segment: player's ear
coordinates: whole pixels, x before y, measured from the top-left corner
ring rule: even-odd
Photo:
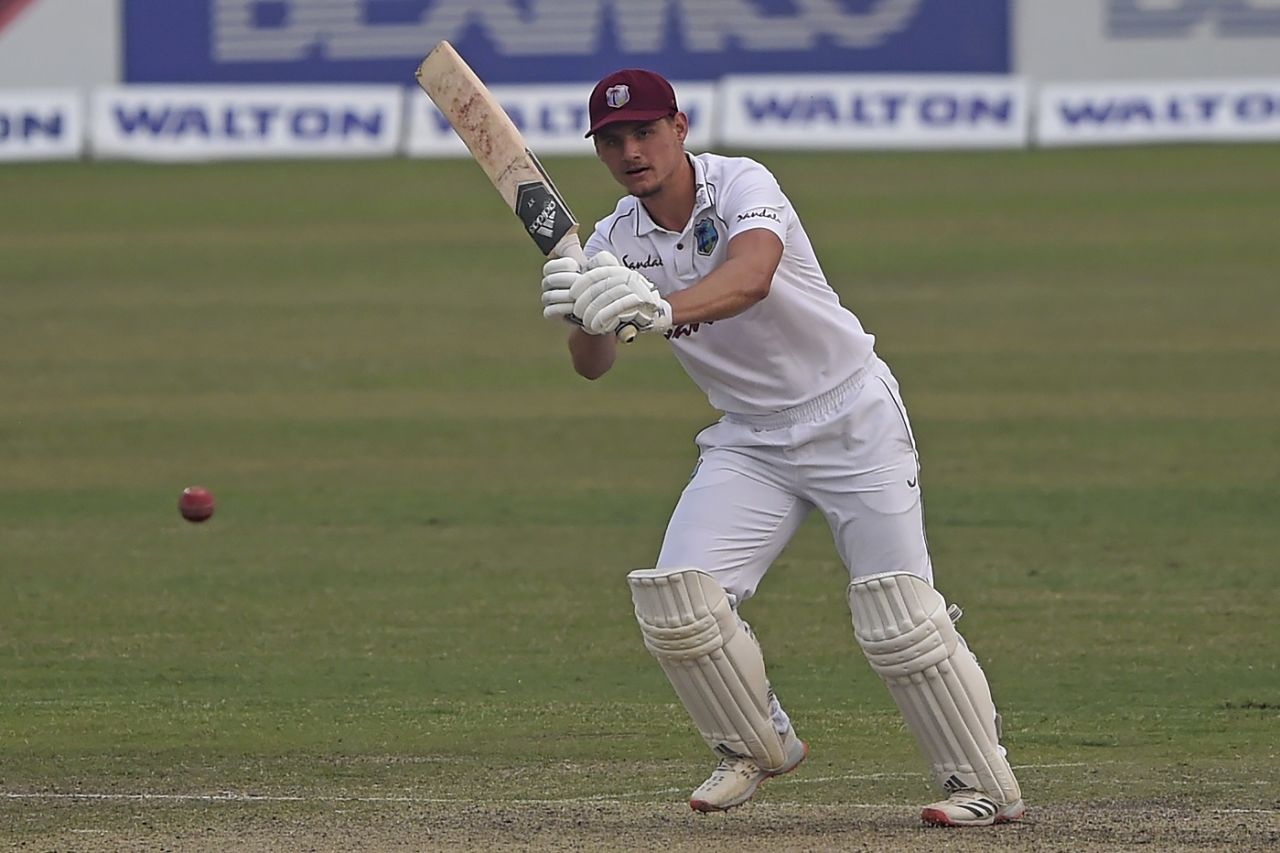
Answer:
[[[688,118],[686,114],[682,112],[677,112],[672,118],[673,124],[678,139],[682,144],[685,140],[688,133]]]

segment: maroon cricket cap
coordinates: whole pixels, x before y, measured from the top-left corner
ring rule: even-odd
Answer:
[[[643,69],[622,69],[609,74],[597,83],[589,99],[590,129],[585,136],[589,137],[608,124],[624,121],[646,122],[675,115],[679,110],[672,85],[659,74]]]

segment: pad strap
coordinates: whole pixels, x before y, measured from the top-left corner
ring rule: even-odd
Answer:
[[[973,788],[1006,805],[1021,799],[1020,789],[998,740],[997,717],[985,674],[954,627],[944,598],[922,579],[910,573],[894,572],[859,578],[849,586],[849,601],[856,637],[872,667],[884,681],[931,766],[936,782],[949,793],[962,788]]]
[[[654,569],[634,571],[628,575],[635,611],[647,649],[656,658],[710,749],[723,756],[747,756],[767,771],[783,767],[787,756],[769,713],[769,690],[762,653],[752,634],[742,626],[722,587],[704,572],[693,569]]]

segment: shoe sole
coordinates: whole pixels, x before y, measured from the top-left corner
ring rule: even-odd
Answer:
[[[724,812],[740,806],[751,800],[761,783],[768,779],[787,774],[793,771],[802,764],[807,757],[808,751],[807,742],[801,741],[803,749],[801,756],[794,764],[774,772],[762,775],[743,797],[736,801],[725,805],[717,805],[704,800],[692,799],[688,802],[692,810],[703,814],[717,812]]]
[[[945,812],[939,809],[927,808],[923,809],[921,815],[922,823],[929,826],[948,827],[981,827],[1009,823],[1019,820],[1024,814],[1026,809],[1024,803],[1018,802],[1012,806],[1008,806],[996,814],[993,818],[987,820],[957,821],[950,819]]]

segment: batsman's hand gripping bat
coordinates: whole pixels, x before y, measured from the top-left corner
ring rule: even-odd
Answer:
[[[578,235],[579,224],[534,154],[529,150],[521,133],[483,83],[448,41],[441,41],[420,64],[416,74],[417,81],[447,119],[499,193],[524,224],[526,230],[545,257],[571,257],[583,266],[586,262]],[[638,332],[633,324],[623,324],[616,331],[617,338],[629,344]]]

